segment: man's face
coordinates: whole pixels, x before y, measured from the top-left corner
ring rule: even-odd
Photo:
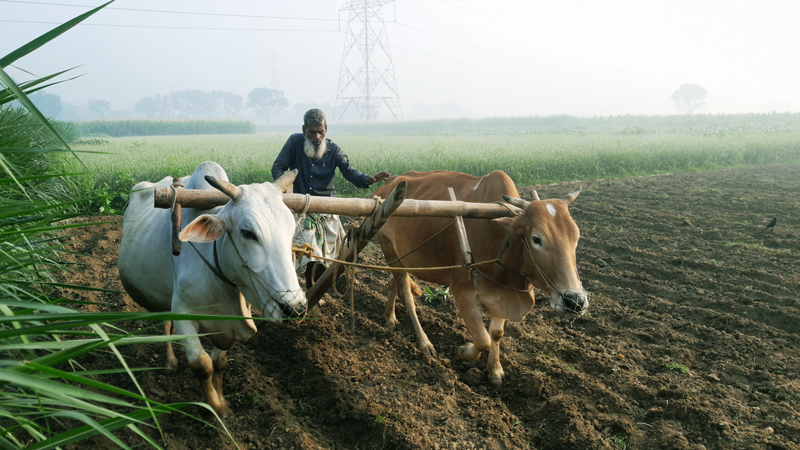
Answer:
[[[302,127],[303,133],[314,146],[319,146],[322,142],[325,137],[327,129],[327,124],[322,125],[305,125]]]

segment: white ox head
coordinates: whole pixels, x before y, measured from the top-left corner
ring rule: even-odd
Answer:
[[[579,230],[569,213],[568,207],[579,195],[580,189],[561,199],[540,200],[538,194],[533,190],[531,202],[512,197],[503,196],[507,202],[524,210],[523,214],[514,218],[495,219],[495,222],[502,224],[512,233],[518,233],[524,241],[522,250],[523,256],[519,269],[536,287],[549,293],[550,307],[558,311],[581,314],[587,311],[589,305],[588,298],[579,278],[576,265],[576,249],[580,235]]]
[[[252,184],[238,187],[226,181],[209,176],[204,177],[208,183],[229,196],[231,200],[215,215],[205,214],[198,217],[183,229],[179,236],[180,240],[201,243],[216,242],[220,269],[225,276],[237,286],[249,303],[260,305],[263,316],[279,319],[304,316],[306,312],[307,300],[299,285],[292,260],[292,241],[295,225],[291,211],[282,201],[282,192],[291,186],[297,175],[296,169],[279,178],[275,183]]]

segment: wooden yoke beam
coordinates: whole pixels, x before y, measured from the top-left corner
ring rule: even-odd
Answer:
[[[496,203],[474,203],[458,201],[444,201],[409,199],[399,205],[393,215],[408,217],[450,217],[461,216],[465,218],[482,218],[491,219],[503,217],[514,217],[523,210],[511,205],[503,205]],[[372,199],[325,197],[310,197],[307,212],[339,215],[355,217],[371,216],[375,208],[376,200]],[[175,202],[186,208],[209,209],[226,204],[231,199],[221,192],[214,190],[202,190],[180,189]],[[154,206],[158,208],[171,208],[173,192],[170,187],[158,187],[154,193]],[[299,194],[283,194],[283,201],[294,213],[302,212],[306,202],[306,196]]]
[[[350,239],[346,241],[338,256],[338,260],[351,261],[361,251],[388,219],[400,206],[404,202],[407,183],[401,181],[379,207],[375,208],[371,216],[365,220],[363,224],[350,234]],[[308,302],[308,310],[317,305],[322,297],[332,285],[337,277],[344,271],[344,266],[333,262],[311,288],[307,290],[306,295]]]

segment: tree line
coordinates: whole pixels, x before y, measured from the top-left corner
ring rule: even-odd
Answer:
[[[248,110],[255,114],[269,123],[277,112],[289,106],[283,91],[262,87],[255,88],[248,93],[246,103],[241,95],[219,90],[205,91],[195,89],[189,90],[174,91],[166,95],[159,95],[143,98],[135,104],[135,111],[149,118],[203,118],[210,117],[231,119],[240,117]]]
[[[275,115],[290,106],[283,91],[262,87],[251,90],[247,95],[246,100],[241,96],[228,91],[217,90],[205,91],[195,89],[189,90],[174,91],[168,94],[144,97],[137,102],[134,107],[135,112],[151,119],[204,119],[208,118],[229,119],[240,119],[249,114],[257,116],[269,124]],[[91,99],[86,106],[63,103],[59,95],[40,91],[29,96],[35,105],[48,117],[58,117],[65,111],[68,120],[86,120],[86,118],[127,118],[130,114],[123,111],[113,111],[111,102],[105,99]],[[305,107],[317,107],[317,104],[297,104],[294,109]]]
[[[285,122],[289,118],[295,119],[308,109],[317,107],[325,110],[329,114],[333,114],[333,106],[326,103],[298,103],[288,112],[289,103],[282,90],[261,87],[252,89],[246,97],[227,91],[218,90],[206,91],[195,89],[175,91],[168,94],[144,97],[135,103],[135,112],[151,119],[241,119],[254,115],[269,125],[274,118],[278,123]],[[63,104],[59,95],[40,91],[29,96],[32,101],[46,116],[76,121],[89,119],[130,118],[130,112],[112,110],[112,103],[105,99],[91,99],[86,106]],[[691,83],[684,83],[670,96],[677,109],[683,114],[690,115],[706,105],[705,98],[708,91],[699,85]],[[437,107],[447,110],[450,116],[468,115],[456,102],[448,102]],[[421,119],[431,115],[432,109],[421,103],[414,106],[414,115]],[[355,111],[349,111],[348,121],[359,121]]]

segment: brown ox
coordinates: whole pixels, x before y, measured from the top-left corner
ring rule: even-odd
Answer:
[[[408,182],[406,198],[432,200],[450,200],[447,189],[452,186],[459,201],[488,203],[504,200],[524,210],[522,214],[514,218],[486,219],[463,219],[475,262],[491,260],[500,256],[500,263],[478,266],[480,273],[471,279],[468,269],[410,272],[422,280],[449,286],[456,305],[470,332],[473,342],[460,347],[457,354],[460,359],[470,361],[478,359],[483,351],[490,350],[487,367],[491,384],[502,385],[503,373],[499,358],[499,343],[504,334],[504,320],[520,321],[532,309],[535,300],[532,285],[549,293],[551,307],[561,312],[584,313],[588,307],[588,300],[577,273],[575,253],[580,233],[568,210],[568,205],[579,195],[580,189],[561,199],[539,200],[534,190],[534,201],[529,202],[521,199],[511,179],[501,170],[479,178],[447,171],[412,172],[392,178],[374,194],[385,198],[400,181]],[[458,265],[463,262],[456,230],[450,229],[413,251],[420,244],[453,222],[451,218],[405,217],[391,217],[378,233],[385,259],[396,267],[432,267]],[[403,298],[417,336],[417,344],[422,351],[431,356],[436,356],[435,349],[422,329],[416,314],[409,272],[395,274],[390,286],[384,316],[391,330],[397,323],[393,306],[397,293]],[[479,305],[491,315],[488,333],[484,325]],[[409,253],[399,261],[391,262]]]

